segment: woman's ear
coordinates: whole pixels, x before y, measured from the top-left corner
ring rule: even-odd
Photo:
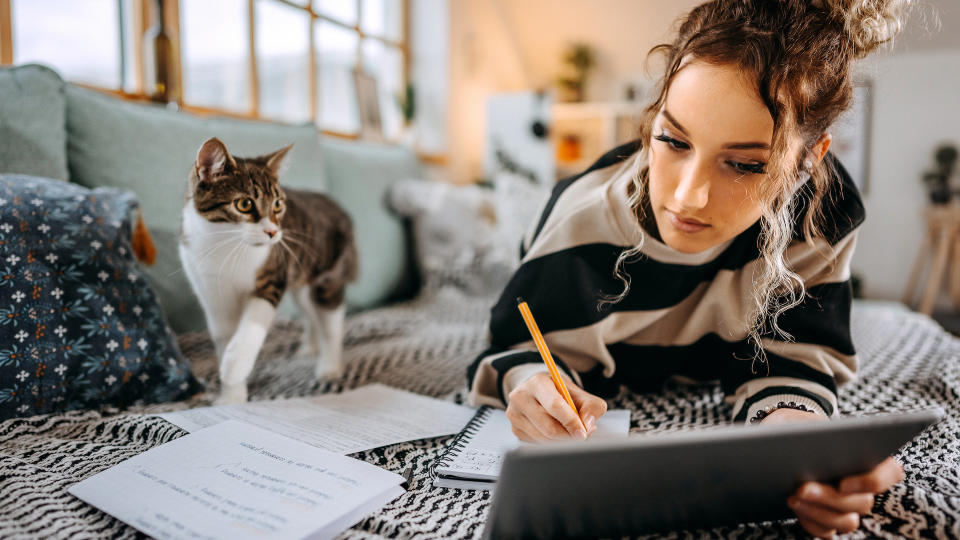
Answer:
[[[815,165],[824,159],[825,156],[828,151],[832,141],[832,135],[829,133],[824,133],[813,146],[810,151],[810,158],[816,160]]]

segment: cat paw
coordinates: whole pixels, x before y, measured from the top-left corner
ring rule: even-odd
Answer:
[[[321,361],[316,365],[314,373],[316,379],[336,379],[342,377],[344,373],[343,365],[333,364]]]
[[[222,385],[219,397],[214,401],[213,405],[226,405],[243,403],[247,402],[248,397],[246,384],[242,384],[238,385]]]

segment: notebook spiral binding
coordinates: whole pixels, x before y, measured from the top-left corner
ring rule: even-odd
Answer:
[[[450,465],[457,455],[466,445],[482,426],[493,410],[491,406],[482,406],[475,414],[444,452],[433,464],[430,469],[430,474],[431,482],[437,478],[436,469],[443,466]]]

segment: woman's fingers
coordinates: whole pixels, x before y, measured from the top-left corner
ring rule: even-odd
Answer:
[[[801,521],[814,524],[825,530],[836,530],[843,533],[850,532],[859,528],[860,516],[857,512],[839,512],[792,496],[787,503]]]
[[[580,415],[589,434],[594,432],[597,428],[596,421],[607,412],[607,402],[603,399],[587,392],[574,384],[568,386],[572,398],[579,411]]]
[[[839,491],[846,493],[881,493],[903,480],[905,475],[902,466],[891,457],[885,460],[868,472],[863,474],[844,478],[839,485]]]
[[[524,396],[524,401],[529,400],[522,409],[522,411],[527,420],[539,431],[544,440],[550,440],[567,439],[572,436],[567,427],[563,425],[543,407],[541,402],[535,396],[529,397]]]
[[[561,394],[550,378],[541,378],[533,389],[533,395],[547,413],[566,430],[569,436],[586,439],[587,435],[581,419]],[[548,423],[541,418],[531,418],[535,422],[539,420],[546,424]],[[571,382],[567,387],[574,386]]]
[[[801,500],[840,512],[855,512],[861,514],[869,513],[873,508],[874,497],[873,493],[841,493],[831,486],[814,482],[807,482],[800,487],[795,494],[795,497]]]
[[[506,412],[508,419],[511,424],[513,432],[521,441],[528,442],[543,442],[548,440],[532,422],[527,418],[522,409],[512,401]]]

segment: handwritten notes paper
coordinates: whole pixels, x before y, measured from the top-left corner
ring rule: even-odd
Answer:
[[[73,495],[149,535],[159,538],[331,538],[403,493],[402,477],[369,464],[325,450],[238,421],[225,421],[152,449],[78,483],[68,490]]]
[[[238,420],[270,430],[327,450],[347,454],[395,443],[458,433],[474,414],[473,409],[379,384],[372,384],[338,394],[329,394],[308,398],[254,402],[244,404],[207,407],[158,415],[190,432],[230,419]]]
[[[435,470],[434,486],[468,489],[491,489],[499,474],[506,453],[522,444],[513,433],[510,422],[503,410],[488,410],[474,419],[464,429],[464,435],[457,446],[452,448],[438,460]],[[597,421],[597,430],[591,437],[591,441],[612,437],[626,437],[630,427],[630,410],[610,410]]]

